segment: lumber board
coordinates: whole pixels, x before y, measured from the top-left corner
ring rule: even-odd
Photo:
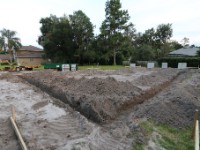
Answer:
[[[18,127],[15,121],[12,116],[10,118],[13,128],[14,129],[17,136],[19,140],[22,150],[28,150],[28,149],[23,139]]]

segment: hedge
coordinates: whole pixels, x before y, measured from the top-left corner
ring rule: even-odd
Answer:
[[[0,54],[8,54],[8,52],[0,51]]]
[[[178,63],[184,62],[187,63],[187,67],[199,67],[200,65],[200,57],[166,57],[159,59],[158,62],[161,67],[162,62],[166,62],[168,63],[168,67],[176,68],[178,67]]]

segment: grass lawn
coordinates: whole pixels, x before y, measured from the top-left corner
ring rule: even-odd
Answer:
[[[81,70],[94,69],[107,70],[115,70],[125,68],[125,66],[119,65],[114,65],[116,66],[112,65],[103,65],[101,66],[78,66],[78,69]]]
[[[5,69],[3,68],[8,67],[12,68],[13,66],[9,65],[0,65],[0,69]],[[14,67],[15,67],[16,66],[14,66]]]
[[[39,68],[33,68],[33,70],[38,71],[36,70],[40,71],[38,70],[44,70],[44,66],[42,65],[41,64]]]
[[[159,136],[153,138],[153,142],[161,148],[163,148],[167,150],[189,150],[194,149],[194,142],[191,138],[192,130],[192,126],[191,128],[179,129],[165,125],[161,124],[157,124],[152,121],[146,121],[140,124],[140,125],[144,130],[146,132],[146,136],[150,139],[152,138],[152,134],[156,132]],[[135,146],[135,149],[137,150],[142,150],[144,145],[139,144]]]
[[[127,67],[120,65],[114,65],[116,66],[112,65],[108,65],[96,66],[89,65],[85,66],[78,66],[78,70],[82,70],[93,69],[108,70],[115,70],[125,68]],[[42,65],[38,68],[34,68],[32,69],[36,71],[37,70],[40,71],[38,70],[43,70],[44,68],[44,66]],[[5,67],[9,67],[12,68],[12,66],[8,65],[0,65],[0,68],[1,70],[5,68]],[[15,65],[14,67],[16,67]]]
[[[113,66],[115,65],[108,65],[96,66],[89,65],[85,66],[78,66],[78,70],[82,70],[93,69],[108,70],[115,70],[125,68],[125,66],[119,65]],[[39,68],[35,68],[32,70],[43,70],[44,68],[44,67],[42,64]]]

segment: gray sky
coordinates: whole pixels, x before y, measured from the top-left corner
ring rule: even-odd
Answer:
[[[73,13],[74,11],[81,10],[90,18],[93,25],[96,25],[95,32],[97,35],[99,32],[99,28],[102,22],[105,18],[105,4],[106,0],[0,0],[1,7],[0,10],[0,30],[4,28],[12,30],[17,31],[17,36],[20,38],[23,45],[31,45],[38,46],[37,40],[40,33],[40,26],[41,26],[39,22],[42,17],[48,17],[52,14],[60,17],[64,15],[64,14],[68,15]],[[148,29],[152,27],[156,28],[158,24],[167,23],[172,23],[173,31],[173,35],[172,39],[176,40],[179,42],[185,37],[190,38],[190,44],[194,44],[200,46],[200,0],[121,0],[122,5],[122,9],[127,9],[131,17],[130,21],[134,24],[138,32],[143,32]]]

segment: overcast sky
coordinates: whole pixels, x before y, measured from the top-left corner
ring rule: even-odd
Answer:
[[[37,40],[40,33],[40,26],[41,26],[39,22],[42,17],[48,17],[52,14],[60,17],[64,15],[64,14],[68,15],[73,13],[74,11],[81,10],[90,18],[93,25],[96,25],[95,32],[97,35],[99,32],[99,28],[102,22],[105,18],[105,4],[106,0],[0,0],[0,31],[4,28],[16,31],[18,34],[16,35],[20,38],[23,45],[31,45],[38,46]],[[190,44],[194,44],[200,46],[200,0],[121,0],[122,6],[123,9],[127,9],[131,17],[130,21],[135,25],[137,32],[143,32],[148,29],[152,27],[156,28],[158,24],[167,23],[172,23],[173,31],[173,35],[172,39],[176,40],[179,42],[185,37],[190,38]]]

